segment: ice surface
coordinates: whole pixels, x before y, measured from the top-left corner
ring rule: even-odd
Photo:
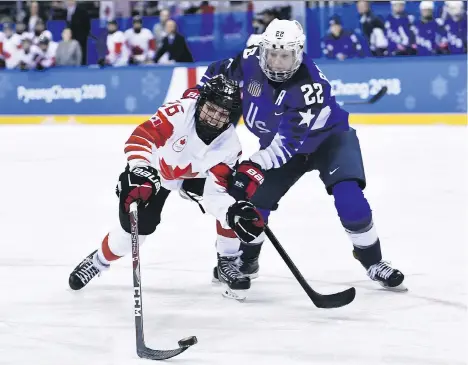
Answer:
[[[326,293],[342,290],[352,285],[357,288],[357,299],[347,307],[329,310],[315,308],[269,243],[265,245],[261,259],[261,277],[254,282],[248,299],[244,304],[224,299],[210,281],[215,258],[215,227],[213,219],[201,214],[197,205],[171,194],[165,207],[162,224],[141,250],[146,341],[149,347],[164,349],[177,347],[177,339],[196,334],[200,343],[168,363],[180,364],[251,365],[348,364],[449,365],[466,364],[467,335],[466,276],[467,215],[466,128],[441,126],[396,127],[392,126],[359,126],[358,131],[362,146],[368,181],[366,193],[372,207],[385,258],[406,274],[409,292],[404,294],[386,292],[366,277],[364,271],[351,255],[352,247],[341,227],[331,198],[327,196],[316,172],[303,177],[281,202],[280,210],[271,217],[271,227],[304,275],[316,290]],[[69,273],[80,260],[97,247],[109,228],[117,223],[115,183],[124,165],[123,144],[134,126],[4,126],[0,127],[0,218],[2,230],[0,267],[0,365],[116,365],[149,364],[135,354],[130,257],[126,257],[80,292],[72,292],[67,285]],[[245,130],[239,129],[246,154],[256,149],[255,141]]]

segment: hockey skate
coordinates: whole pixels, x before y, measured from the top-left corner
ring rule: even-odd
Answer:
[[[258,275],[259,269],[259,265],[258,261],[262,244],[251,246],[253,245],[249,245],[241,244],[241,249],[242,253],[241,258],[242,264],[240,270],[244,275],[248,277],[252,280],[258,278],[259,274]],[[214,283],[218,282],[218,272],[217,267],[213,267],[213,281]]]
[[[242,264],[240,257],[241,251],[236,254],[227,256],[218,256],[217,272],[219,280],[223,287],[223,296],[229,298],[239,300],[244,300],[246,297],[247,291],[250,287],[250,278],[246,276],[240,271],[240,267]]]
[[[104,264],[100,262],[97,256],[97,250],[95,250],[82,261],[72,272],[69,277],[69,285],[71,289],[76,290],[80,290],[90,282],[96,275],[100,275],[102,271],[106,270],[109,266]]]
[[[404,279],[404,275],[398,270],[392,268],[389,263],[384,261],[381,261],[367,268],[367,274],[371,280],[377,281],[380,285],[386,289],[397,292],[403,292],[408,290],[403,283]]]

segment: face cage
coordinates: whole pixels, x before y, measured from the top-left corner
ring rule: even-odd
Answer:
[[[201,139],[206,143],[211,143],[215,138],[221,134],[240,118],[240,111],[232,110],[229,115],[228,121],[222,128],[217,128],[207,122],[204,121],[201,116],[203,107],[207,100],[205,96],[203,98],[201,94],[196,104],[195,119],[196,131],[200,139]]]
[[[294,52],[294,57],[295,59],[291,68],[291,70],[285,71],[273,71],[268,68],[267,58],[267,54],[269,50],[287,50],[289,49],[268,47],[268,48],[261,44],[260,47],[260,66],[265,75],[271,80],[275,82],[283,82],[291,78],[294,74],[299,68],[302,62],[303,51],[302,47],[289,50]]]

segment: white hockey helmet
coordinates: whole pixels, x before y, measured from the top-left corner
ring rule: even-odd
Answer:
[[[452,16],[460,16],[464,11],[464,6],[463,1],[445,1],[445,3],[444,3],[447,9],[449,14]]]
[[[434,2],[432,1],[421,1],[420,5],[419,7],[421,11],[424,10],[434,10]]]
[[[393,13],[394,12],[400,13],[404,11],[406,3],[406,1],[400,0],[390,1],[392,9]]]
[[[264,32],[259,43],[260,50],[259,54],[260,60],[260,66],[265,75],[271,80],[277,82],[283,82],[291,78],[301,65],[303,57],[303,51],[305,40],[305,35],[301,24],[295,20],[284,20],[274,19],[268,26]]]

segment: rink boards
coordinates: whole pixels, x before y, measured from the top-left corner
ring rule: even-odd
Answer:
[[[187,88],[195,86],[209,64],[178,64],[177,67],[160,65],[144,67],[101,68],[93,67],[53,69],[41,72],[0,71],[0,124],[59,124],[63,123],[102,124],[136,124],[143,121],[165,102],[178,99]],[[318,60],[317,64],[328,78],[338,101],[366,101],[386,85],[388,93],[379,101],[372,105],[349,105],[344,108],[351,113],[351,123],[362,124],[436,124],[467,125],[467,86],[466,55],[437,57],[417,57],[349,60],[345,62]]]

